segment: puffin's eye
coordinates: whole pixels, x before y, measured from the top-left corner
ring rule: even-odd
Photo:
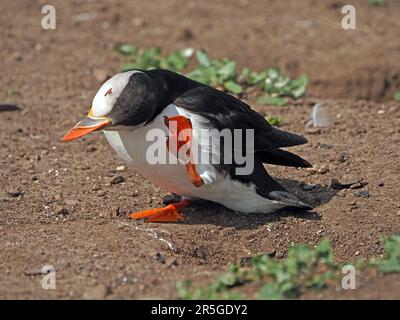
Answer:
[[[106,96],[110,94],[112,94],[112,88],[110,88],[105,94],[104,96]]]

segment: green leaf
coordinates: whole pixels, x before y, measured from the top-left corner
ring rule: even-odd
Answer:
[[[265,81],[268,76],[268,74],[267,70],[265,70],[260,73],[254,72],[251,73],[249,77],[250,83],[250,84],[255,85],[259,84]]]
[[[385,258],[381,261],[380,268],[381,272],[386,273],[400,272],[400,236],[396,235],[384,240],[384,245],[386,253]]]
[[[125,55],[132,55],[136,53],[137,51],[136,47],[134,45],[130,44],[124,44],[117,48],[118,52],[119,52]]]
[[[333,262],[333,254],[331,242],[327,239],[323,239],[318,245],[315,250],[317,254],[319,259],[323,261],[325,263],[332,264]]]
[[[188,73],[186,76],[196,81],[203,83],[203,84],[212,85],[218,84],[217,81],[217,77],[216,70],[213,68],[208,68],[201,66],[199,66],[199,67]]]
[[[264,300],[279,300],[285,298],[279,289],[279,285],[275,283],[266,283],[261,289],[258,295],[258,298]]]
[[[174,71],[179,71],[186,67],[188,64],[188,59],[179,52],[172,52],[165,60],[161,60],[160,65],[161,68],[168,69]]]
[[[386,0],[368,0],[369,4],[372,6],[386,6]]]
[[[234,79],[236,74],[236,62],[234,61],[227,61],[219,68],[217,72],[223,82],[224,81]]]
[[[397,91],[394,96],[395,101],[396,101],[400,102],[400,91]]]
[[[287,100],[281,97],[277,96],[274,97],[267,94],[268,95],[261,96],[261,97],[257,99],[257,103],[261,105],[271,105],[282,106],[286,104],[287,102]]]
[[[198,61],[200,65],[206,67],[210,67],[210,60],[208,56],[204,50],[197,50],[196,52],[196,56]]]
[[[159,68],[160,67],[161,55],[161,49],[159,48],[147,48],[149,49],[144,49],[140,55],[137,60],[137,62],[140,67],[140,68],[148,70],[149,69]]]
[[[280,77],[280,69],[278,68],[270,68],[266,70],[267,79],[268,78],[272,80],[277,79]]]
[[[251,69],[247,68],[243,68],[241,72],[241,77],[248,79],[251,75],[253,71]]]
[[[279,126],[282,122],[282,121],[279,117],[273,116],[268,116],[264,119],[266,119],[270,125],[275,126]]]
[[[177,282],[177,290],[179,295],[181,299],[188,300],[192,299],[191,286],[192,288],[192,281],[190,280],[183,280],[185,281],[181,281]]]
[[[297,80],[293,80],[291,84],[291,95],[296,99],[304,95],[306,91],[306,90],[309,80],[307,75],[303,74]]]
[[[242,86],[233,81],[228,81],[224,83],[224,85],[225,89],[235,94],[239,94],[243,92]]]

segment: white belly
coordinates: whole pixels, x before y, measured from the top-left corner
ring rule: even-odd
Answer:
[[[168,129],[164,123],[164,116],[183,115],[191,119],[193,128],[192,135],[192,140],[196,141],[197,135],[195,131],[205,126],[206,120],[196,115],[189,115],[186,111],[179,108],[174,105],[170,105],[148,125],[142,127],[136,128],[132,131],[103,131],[108,141],[121,158],[133,164],[137,171],[157,185],[170,192],[189,198],[199,198],[209,200],[223,205],[233,210],[241,212],[272,212],[284,206],[274,201],[269,200],[258,195],[255,191],[255,185],[246,186],[239,182],[231,179],[229,175],[224,175],[217,171],[213,165],[209,164],[196,164],[197,173],[203,178],[205,184],[198,188],[193,185],[188,176],[185,166],[179,162],[171,164],[152,164],[148,162],[149,157],[148,150],[155,141],[147,141],[146,137],[150,129],[162,129],[165,133],[165,138],[168,134]],[[200,145],[200,152],[209,152],[210,146],[204,146]],[[171,156],[165,147],[164,151],[166,159]],[[166,146],[166,137],[162,143]]]

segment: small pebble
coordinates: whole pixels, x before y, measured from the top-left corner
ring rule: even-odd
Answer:
[[[8,194],[12,197],[18,197],[24,194],[23,191],[17,190],[12,190],[8,191]]]
[[[327,167],[323,166],[322,166],[321,167],[317,169],[317,172],[320,174],[324,174],[328,172],[329,170]]]
[[[126,171],[126,166],[122,165],[120,167],[119,165],[116,169],[117,172],[122,172]]]
[[[122,176],[114,176],[116,177],[112,177],[110,181],[111,184],[117,184],[121,183],[125,181],[125,178]]]
[[[357,176],[346,174],[345,175],[344,174],[340,180],[340,183],[345,187],[349,187],[354,184],[359,183],[363,180],[362,178]]]
[[[308,127],[305,129],[306,133],[311,134],[317,134],[321,133],[321,128],[315,127]]]
[[[154,257],[155,257],[156,261],[160,262],[160,263],[164,264],[166,263],[166,259],[165,258],[161,253],[157,252]]]
[[[360,182],[356,182],[358,183],[355,183],[349,186],[351,187],[348,188],[353,189],[358,189],[363,187],[363,184]]]
[[[369,198],[370,196],[369,192],[367,191],[360,191],[355,194],[355,195],[362,198]]]
[[[105,196],[106,194],[106,192],[102,190],[99,190],[97,193],[98,196],[101,197]]]
[[[97,150],[97,148],[93,145],[89,145],[86,147],[86,151],[89,152],[93,152]]]
[[[66,201],[65,199],[65,203],[67,206],[71,206],[71,207],[75,206],[79,204],[79,202],[80,201],[67,199]]]
[[[117,206],[116,206],[112,208],[109,216],[111,218],[115,218],[119,216],[120,214],[120,208]]]
[[[69,215],[69,212],[67,208],[61,208],[61,209],[57,211],[58,216],[59,215],[63,215],[64,216]]]

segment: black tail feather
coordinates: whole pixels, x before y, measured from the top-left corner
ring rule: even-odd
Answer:
[[[287,151],[276,148],[269,150],[265,150],[256,152],[257,157],[264,163],[294,167],[313,167],[309,162],[297,155]]]
[[[314,208],[310,205],[300,200],[292,194],[286,191],[273,191],[269,193],[269,199],[274,200],[284,204],[289,207],[301,208],[302,209],[307,210],[311,210]]]
[[[297,134],[291,132],[285,131],[275,127],[272,127],[270,131],[267,132],[267,135],[268,139],[274,147],[289,147],[304,144],[308,142],[306,138]]]

